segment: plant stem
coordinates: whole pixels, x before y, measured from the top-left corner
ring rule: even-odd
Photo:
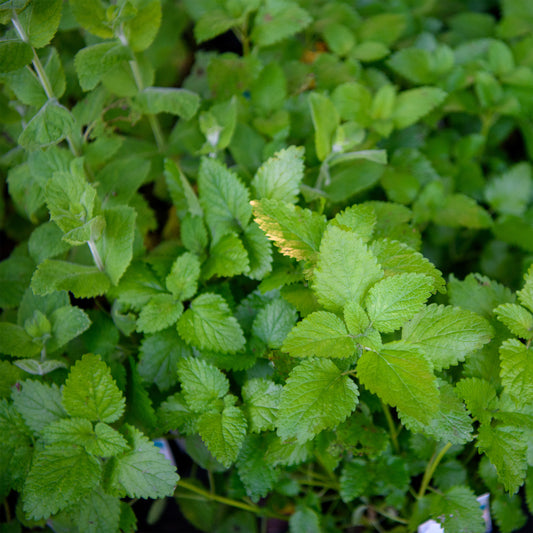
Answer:
[[[3,502],[6,517],[6,521],[8,524],[11,520],[11,515],[9,505],[7,501],[7,498],[5,498]]]
[[[207,470],[209,485],[209,487],[210,493],[214,494],[215,492],[215,485],[214,478],[213,474],[211,470]]]
[[[91,239],[87,242],[87,243],[89,247],[95,263],[98,268],[100,271],[104,271],[104,265],[96,246],[95,242]]]
[[[428,487],[430,481],[439,463],[440,463],[444,456],[451,447],[452,443],[448,442],[442,449],[439,453],[435,452],[429,462],[424,473],[421,486],[418,495],[419,499],[423,497]]]
[[[399,442],[397,436],[398,436],[398,432],[394,424],[390,410],[388,405],[381,401],[382,406],[388,425],[393,447],[396,453],[400,452]]]

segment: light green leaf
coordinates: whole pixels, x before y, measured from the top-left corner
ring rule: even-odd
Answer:
[[[194,36],[198,45],[226,32],[233,27],[238,27],[241,23],[241,17],[236,18],[232,16],[224,9],[220,9],[214,8],[203,13],[203,14],[198,20],[194,27]]]
[[[113,32],[111,27],[109,26],[106,14],[106,7],[101,0],[69,0],[72,12],[78,23],[84,28],[93,34],[104,39],[108,39],[113,37]]]
[[[279,249],[281,253],[299,260],[306,260],[315,261],[322,236],[326,226],[325,217],[307,209],[280,201],[271,199],[252,200],[255,220],[260,227]]]
[[[91,321],[85,312],[79,308],[68,305],[60,308],[53,311],[50,316],[52,328],[52,337],[47,344],[46,347],[50,353],[60,348],[85,331],[89,328]]]
[[[428,275],[410,273],[405,273],[389,277],[379,281],[369,289],[365,302],[369,318],[374,328],[385,333],[389,333],[399,328],[409,320],[419,311],[431,294],[432,280]]]
[[[190,299],[194,296],[197,290],[198,281],[200,273],[200,262],[196,255],[186,252],[179,256],[174,263],[169,274],[166,279],[166,287],[176,299],[181,301]]]
[[[229,277],[245,273],[249,270],[249,261],[247,252],[240,238],[233,232],[224,235],[215,243],[211,246],[208,259],[204,263],[201,276],[205,279],[209,279],[214,276]]]
[[[222,398],[229,392],[229,382],[226,376],[217,368],[201,359],[190,357],[188,358],[183,358],[178,361],[178,374],[182,388],[182,393],[189,406],[195,411],[205,411],[213,406],[217,399]]]
[[[205,255],[208,243],[208,237],[207,230],[202,217],[186,213],[181,222],[180,231],[180,235],[183,246],[189,251],[197,255],[201,256]]]
[[[528,308],[533,313],[533,264],[529,268],[529,269],[524,278],[524,287],[516,293],[521,304]]]
[[[70,415],[86,418],[92,421],[111,422],[118,420],[124,411],[125,401],[112,376],[109,368],[97,355],[87,354],[75,363],[71,370],[63,388],[63,405]]]
[[[288,148],[277,152],[259,168],[252,181],[252,186],[257,199],[268,198],[283,201],[289,203],[296,203],[299,190],[299,186],[303,178],[304,172],[304,150],[300,147],[291,146]]]
[[[377,221],[374,209],[369,205],[361,204],[349,207],[337,214],[333,220],[332,224],[338,226],[342,229],[348,230],[354,233],[365,243],[371,239]]]
[[[102,473],[102,466],[96,458],[91,456],[81,447],[70,446],[50,445],[44,449],[36,451],[32,462],[32,466],[25,483],[23,495],[23,504],[24,512],[30,517],[35,520],[46,518],[62,509],[79,501],[90,493],[100,481]]]
[[[135,2],[136,11],[135,16],[124,22],[124,32],[126,39],[133,51],[140,52],[148,48],[154,40],[158,32],[161,23],[162,13],[160,0],[145,0],[141,2]]]
[[[506,325],[513,334],[523,339],[528,340],[533,337],[533,315],[527,310],[519,305],[509,303],[498,306],[494,311],[495,314],[500,321]]]
[[[473,312],[449,306],[439,306],[435,304],[431,304],[413,318],[409,323],[404,326],[402,333],[402,340],[419,348],[432,363],[436,371],[444,369],[456,364],[464,359],[466,355],[480,348],[491,340],[493,333],[491,326],[485,319]]]
[[[0,322],[0,353],[18,357],[32,357],[40,353],[43,345],[39,342],[35,342],[21,326],[7,322]]]
[[[200,101],[199,96],[194,92],[184,89],[164,87],[148,87],[138,94],[136,99],[142,111],[148,114],[168,113],[179,116],[186,120],[191,119],[196,113],[198,109]]]
[[[221,462],[224,466],[228,467],[235,461],[238,456],[246,435],[247,424],[246,419],[241,409],[235,406],[226,405],[221,413],[217,412],[207,412],[201,415],[198,421],[198,431],[209,450],[217,460]]]
[[[242,331],[237,321],[232,315],[226,302],[221,295],[205,293],[193,300],[190,306],[181,317],[178,322],[178,331],[181,337],[188,343],[200,348],[225,353],[233,353],[243,348],[245,343]]]
[[[123,430],[131,450],[110,460],[110,474],[109,483],[111,490],[121,497],[128,496],[132,498],[150,498],[154,499],[172,495],[179,477],[174,466],[159,452],[158,448],[143,435],[139,430],[127,424]]]
[[[148,303],[142,307],[137,323],[137,331],[148,333],[154,333],[162,330],[174,324],[179,318],[183,312],[183,304],[175,299],[171,294],[161,294],[152,297]]]
[[[322,357],[332,357],[343,358],[352,356],[355,352],[355,345],[354,341],[348,333],[343,321],[334,314],[324,311],[317,311],[307,316],[293,328],[283,343],[282,350],[287,352],[294,357],[309,357],[313,356]]]
[[[379,353],[372,351],[363,351],[357,365],[357,374],[360,381],[367,389],[376,394],[385,402],[398,408],[399,411],[411,416],[422,423],[428,423],[439,408],[439,394],[436,379],[432,372],[432,367],[429,362],[416,347],[400,342],[392,342],[384,345]]]
[[[344,231],[337,227],[329,226],[325,233],[320,246],[320,254],[314,276],[313,288],[317,295],[319,302],[327,309],[333,311],[339,311],[349,302],[354,301],[360,303],[369,287],[383,276],[383,272],[374,256],[360,238],[353,233]]]
[[[18,40],[12,39],[14,40],[6,40],[0,41],[0,72],[5,73],[15,71],[20,69],[31,62],[33,58],[33,52],[31,46]]]
[[[176,163],[176,162],[170,159],[165,159],[165,164],[164,168],[165,180],[173,203],[176,208],[178,216],[183,219],[188,212],[195,217],[203,217],[203,210],[194,191],[186,177]]]
[[[241,237],[244,247],[248,254],[249,264],[249,269],[246,273],[247,277],[257,280],[262,279],[266,274],[272,270],[272,248],[266,235],[255,222],[251,222],[244,231]]]
[[[177,374],[176,370],[178,361],[183,358],[192,356],[190,348],[185,345],[174,328],[170,328],[151,335],[147,335],[143,340],[140,349],[140,358],[138,369],[140,375],[146,383],[155,383],[161,391],[165,391],[177,383]]]
[[[351,335],[355,343],[361,346],[369,348],[375,351],[379,351],[382,346],[382,341],[379,332],[373,329],[370,324],[370,320],[361,305],[354,301],[347,304],[344,309],[344,319],[349,332]]]
[[[221,163],[211,158],[204,158],[201,163],[199,172],[198,183],[200,202],[205,212],[205,217],[212,235],[215,239],[230,231],[240,231],[247,226],[251,216],[251,208],[249,201],[248,190],[235,174],[229,170]]]
[[[333,428],[348,417],[358,403],[358,390],[356,384],[347,376],[342,373],[333,362],[328,359],[313,359],[304,360],[292,370],[284,388],[282,392],[278,421],[278,435],[284,440],[296,438],[299,443],[303,443],[311,439],[321,431],[325,429]]]
[[[321,533],[322,529],[320,526],[320,516],[312,508],[301,505],[299,505],[289,519],[289,533],[296,533],[304,532],[308,533]]]
[[[263,378],[253,378],[246,382],[242,389],[242,394],[244,405],[244,409],[247,416],[251,432],[257,433],[275,429],[275,422],[277,417],[281,395],[282,386]]]
[[[512,167],[501,176],[494,179],[488,183],[485,189],[485,196],[491,207],[499,213],[503,214],[520,216],[524,214],[530,199],[532,190],[532,186],[531,165],[525,162],[522,162]]]
[[[57,144],[71,134],[75,127],[75,122],[71,113],[55,99],[50,99],[44,105],[28,123],[18,138],[18,143],[27,150],[33,150],[46,147]]]
[[[445,197],[441,205],[436,208],[433,213],[433,221],[437,224],[449,227],[465,227],[475,229],[480,229],[492,227],[493,222],[490,214],[471,197],[461,194],[454,194]]]
[[[121,62],[131,59],[131,53],[129,49],[121,44],[117,41],[112,41],[96,44],[83,48],[76,54],[74,62],[81,88],[85,91],[89,91],[95,88],[101,80],[103,76]]]
[[[252,327],[253,333],[267,345],[270,349],[280,349],[287,335],[295,324],[298,317],[296,309],[283,298],[273,300],[265,305],[258,313],[254,320]]]
[[[58,28],[60,22],[63,4],[62,0],[33,0],[30,5],[19,14],[19,21],[29,39],[29,44],[35,48],[41,48],[47,45],[53,38]]]
[[[117,455],[127,449],[128,447],[127,443],[123,436],[116,430],[104,423],[99,422],[95,425],[94,430],[95,438],[87,443],[85,445],[88,452],[94,455],[105,458]]]
[[[23,417],[26,424],[33,432],[40,433],[44,427],[51,423],[66,417],[67,414],[61,403],[61,394],[56,384],[49,385],[33,380],[27,380],[22,383],[22,391],[13,391],[13,403],[16,409]]]
[[[70,291],[78,298],[88,298],[104,294],[110,285],[109,278],[95,267],[88,266],[61,261],[47,259],[40,264],[33,276],[31,286],[35,293],[39,295],[51,294],[55,291],[65,290]]]
[[[458,382],[456,386],[457,395],[465,401],[467,407],[471,414],[485,424],[489,424],[493,416],[497,403],[497,399],[496,390],[493,384],[480,378],[465,378]]]
[[[323,161],[330,155],[332,148],[333,138],[339,124],[340,120],[337,110],[331,101],[328,97],[319,93],[312,92],[309,97],[309,102],[311,110],[311,114],[315,130],[315,144],[318,160]]]
[[[401,92],[397,97],[394,110],[392,117],[396,128],[401,129],[405,128],[419,121],[422,117],[426,115],[443,102],[447,96],[446,92],[436,87],[418,87],[416,88]]]
[[[524,344],[515,339],[508,339],[502,343],[499,351],[500,355],[501,365],[500,374],[505,392],[512,398],[519,407],[525,407],[533,404],[533,357],[530,349]]]

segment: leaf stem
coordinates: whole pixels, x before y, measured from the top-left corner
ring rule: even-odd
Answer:
[[[452,443],[448,442],[441,450],[438,454],[436,450],[429,462],[424,473],[421,486],[418,495],[419,499],[423,497],[428,487],[430,481],[438,465],[441,461],[448,450],[452,447]]]
[[[87,242],[95,263],[97,267],[100,271],[104,271],[104,265],[96,246],[95,242],[91,239],[87,241]]]
[[[400,453],[400,448],[398,440],[398,431],[395,425],[388,405],[381,401],[381,403],[387,422],[393,446],[396,453]]]

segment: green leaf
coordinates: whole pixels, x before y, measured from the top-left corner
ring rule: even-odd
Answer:
[[[77,503],[73,511],[74,517],[74,521],[79,530],[88,533],[99,533],[103,531],[118,531],[121,514],[120,500],[113,496],[106,494],[101,489],[97,489],[84,497],[82,501]],[[122,526],[120,531],[126,531]]]
[[[28,123],[18,138],[18,143],[24,148],[28,150],[34,150],[39,148],[43,148],[57,144],[70,135],[75,130],[75,122],[71,113],[55,99],[49,99],[37,113]]]
[[[466,378],[457,383],[456,388],[458,395],[465,400],[467,407],[471,414],[482,422],[489,423],[493,416],[493,411],[496,404],[496,390],[493,384],[480,378]]]
[[[516,293],[521,304],[528,308],[529,310],[533,312],[533,264],[529,269],[524,278],[524,287]]]
[[[179,217],[183,219],[187,212],[196,217],[203,217],[203,211],[196,195],[193,189],[189,183],[186,177],[176,163],[176,162],[170,159],[165,159],[165,165],[164,169],[165,179],[172,201],[176,208]]]
[[[333,357],[342,358],[351,357],[355,352],[355,343],[347,331],[343,321],[334,314],[326,311],[317,311],[309,315],[296,325],[288,335],[283,343],[282,350],[287,352],[294,357]]]
[[[198,109],[200,101],[199,96],[194,92],[184,89],[164,87],[148,87],[138,94],[136,98],[138,104],[143,112],[149,114],[168,113],[179,116],[186,120],[191,119],[196,113]]]
[[[251,208],[249,201],[248,190],[235,174],[226,168],[223,164],[212,158],[203,158],[200,166],[198,184],[201,205],[205,211],[205,218],[212,235],[215,239],[231,231],[240,231],[247,226],[251,216]]]
[[[272,270],[272,248],[267,237],[255,222],[251,222],[241,236],[244,247],[247,252],[249,261],[249,269],[246,273],[247,277],[257,280],[262,279],[266,274]]]
[[[511,496],[507,494],[503,494],[499,493],[491,503],[491,511],[499,530],[503,533],[511,533],[514,531],[520,530],[527,525],[528,518],[524,513],[522,507],[522,498],[516,494]]]
[[[444,369],[456,364],[464,359],[466,355],[480,348],[491,340],[493,333],[491,326],[485,319],[473,312],[449,306],[439,306],[435,304],[431,304],[418,314],[409,322],[404,327],[402,331],[402,340],[419,348],[432,363],[436,371]]]
[[[367,389],[376,394],[385,402],[398,408],[399,411],[411,416],[422,423],[428,423],[439,408],[439,394],[436,379],[432,372],[432,365],[416,347],[399,342],[385,344],[379,353],[372,351],[363,351],[357,365],[357,374],[360,381]]]
[[[188,358],[183,358],[178,361],[178,374],[182,388],[182,393],[190,408],[196,411],[202,412],[212,407],[216,400],[225,396],[229,390],[229,382],[225,375],[217,368],[201,359],[190,357]]]
[[[525,407],[533,403],[533,359],[530,348],[515,339],[508,339],[503,342],[499,350],[501,363],[500,375],[505,392],[511,397],[518,406]]]
[[[240,25],[241,21],[241,17],[236,18],[232,16],[224,9],[215,9],[217,8],[205,12],[205,13],[199,18],[194,27],[194,36],[197,43],[200,44],[226,32],[232,28]]]
[[[180,235],[183,246],[189,251],[197,255],[202,256],[206,253],[208,242],[208,237],[207,230],[203,221],[203,217],[194,215],[187,213],[181,221],[180,231]]]
[[[354,233],[362,240],[366,243],[371,239],[377,221],[374,209],[369,205],[361,204],[359,205],[354,205],[337,214],[333,220],[332,224],[338,226],[342,229],[348,230]]]
[[[418,87],[416,88],[401,92],[397,97],[394,110],[392,117],[396,128],[401,129],[405,128],[417,122],[445,100],[448,94],[441,89],[434,87]]]
[[[280,349],[287,335],[295,324],[298,317],[296,309],[283,298],[273,300],[265,305],[258,313],[254,320],[252,327],[253,333],[267,345],[270,349]]]
[[[513,427],[507,426],[493,426],[483,423],[479,429],[477,442],[476,444],[480,453],[485,453],[491,462],[496,468],[498,477],[503,484],[505,488],[510,494],[514,494],[523,483],[526,475],[527,463],[527,441],[522,432]]]
[[[108,39],[113,37],[113,33],[112,29],[108,24],[108,20],[106,14],[106,8],[101,0],[69,0],[72,12],[78,23],[84,28],[93,34],[104,39]]]
[[[224,235],[211,246],[208,258],[203,265],[202,278],[209,279],[215,275],[222,277],[230,277],[245,273],[249,270],[249,261],[247,252],[241,240],[233,231]]]
[[[27,288],[35,267],[34,263],[29,257],[14,255],[13,254],[8,258],[0,263],[0,306],[5,309],[17,307],[23,295]]]
[[[281,253],[299,260],[306,260],[315,261],[322,236],[326,226],[325,217],[307,209],[280,201],[271,199],[252,200],[255,220],[260,227],[279,249]]]
[[[23,379],[23,375],[19,368],[7,361],[0,360],[0,399],[10,397],[12,390],[12,388],[15,384]],[[2,333],[0,333],[0,338],[2,338]]]
[[[186,346],[179,336],[174,328],[170,328],[151,335],[147,335],[143,340],[139,351],[140,357],[138,368],[139,373],[146,383],[155,383],[161,391],[165,391],[177,383],[177,375],[176,371],[178,360],[192,356],[190,348]]]
[[[332,151],[333,138],[338,126],[340,122],[339,116],[335,107],[329,98],[319,93],[312,92],[309,97],[309,101],[313,123],[315,130],[315,144],[318,160],[323,161],[329,156]]]
[[[194,254],[187,252],[179,256],[173,264],[170,272],[165,281],[167,288],[178,301],[188,300],[194,296],[197,290],[198,281],[200,273],[200,261]]]
[[[238,456],[246,435],[247,424],[246,419],[241,409],[235,406],[230,405],[226,405],[222,412],[207,412],[201,415],[198,421],[198,431],[209,450],[217,460],[221,462],[224,466],[228,467],[236,460]]]
[[[431,294],[432,279],[427,275],[411,273],[406,273],[388,277],[379,281],[369,289],[365,302],[368,314],[374,328],[385,333],[389,333],[399,328],[419,311]]]
[[[148,333],[154,333],[162,330],[174,324],[179,318],[183,312],[183,304],[175,299],[171,294],[161,294],[152,297],[148,303],[142,308],[137,321],[137,331]]]
[[[124,411],[125,400],[113,379],[109,368],[97,355],[87,354],[75,363],[71,370],[63,388],[63,404],[68,413],[72,416],[78,416],[92,421],[111,422],[118,420]]]
[[[301,31],[309,25],[313,20],[306,10],[300,7],[296,2],[281,0],[266,0],[257,13],[255,19],[254,27],[251,35],[251,39],[257,47],[263,47],[269,46],[289,37]]]
[[[494,309],[494,313],[499,320],[506,325],[513,334],[528,341],[533,337],[533,315],[528,311],[519,305],[507,303],[509,304],[503,304]]]
[[[447,533],[463,533],[467,531],[470,533],[484,533],[486,529],[486,525],[483,516],[483,512],[475,495],[471,489],[465,486],[455,486],[441,494],[434,493],[431,497],[431,514],[441,525]]]
[[[72,446],[49,445],[44,449],[36,451],[24,488],[23,497],[23,504],[24,512],[31,518],[35,520],[46,518],[62,509],[83,499],[96,487],[102,477],[102,467],[99,461],[85,452],[83,448]]]
[[[345,463],[340,477],[340,496],[345,503],[349,503],[356,498],[365,495],[367,489],[372,480],[372,475],[369,471],[369,466],[367,462],[360,459],[352,459],[351,461]]]
[[[13,403],[16,409],[22,416],[27,426],[35,433],[39,433],[49,424],[66,417],[67,414],[61,403],[61,394],[56,384],[49,385],[33,380],[27,380],[22,383],[22,391],[13,391]]]
[[[332,428],[346,419],[354,409],[358,400],[358,390],[356,384],[347,376],[342,373],[333,362],[328,359],[313,359],[304,360],[292,370],[284,388],[282,392],[278,421],[278,435],[284,440],[296,438],[299,443],[303,443],[311,439],[322,430]]]
[[[256,199],[269,198],[282,201],[289,203],[296,203],[299,191],[299,187],[304,175],[304,150],[300,147],[291,146],[288,148],[277,152],[259,168],[252,181],[252,185]]]
[[[242,388],[242,395],[244,403],[244,408],[249,424],[251,432],[257,433],[275,429],[275,422],[277,417],[282,390],[282,386],[263,378],[254,378],[247,381]]]
[[[85,312],[79,308],[68,305],[55,310],[50,314],[50,319],[52,327],[52,337],[47,344],[46,347],[50,353],[57,350],[81,334],[89,328],[91,321]]]
[[[39,265],[32,278],[31,286],[34,292],[39,295],[45,295],[53,293],[55,291],[65,290],[70,291],[78,298],[88,298],[104,294],[110,286],[110,281],[108,277],[96,267],[55,260],[47,259]]]
[[[5,73],[15,71],[20,69],[31,62],[33,58],[33,52],[31,46],[18,40],[4,40],[0,42],[0,72]]]
[[[42,348],[42,344],[40,342],[36,342],[25,330],[25,329],[15,324],[4,322],[0,322],[0,353],[18,357],[33,357],[41,352]]]
[[[502,214],[522,216],[528,205],[532,189],[531,166],[527,163],[523,162],[512,167],[501,176],[494,179],[488,183],[485,189],[485,196],[487,201],[495,211]]]
[[[476,202],[473,198],[462,194],[454,194],[445,197],[441,205],[439,205],[433,214],[433,221],[437,224],[450,227],[465,227],[475,229],[489,228],[493,223],[492,219],[489,213],[479,205]]]
[[[291,516],[289,520],[289,533],[296,533],[304,532],[308,533],[321,533],[322,530],[320,526],[320,517],[314,510],[308,507],[302,505],[297,507],[295,511]]]
[[[181,317],[178,322],[178,331],[181,337],[188,343],[200,348],[225,353],[235,353],[244,347],[245,341],[242,331],[237,321],[232,315],[226,302],[222,296],[216,294],[206,293],[192,300],[190,306]]]
[[[93,90],[99,83],[104,75],[111,70],[118,64],[124,61],[131,59],[131,53],[129,49],[121,44],[117,41],[110,41],[89,46],[82,49],[76,54],[74,62],[81,88],[85,91]]]
[[[320,254],[314,276],[313,288],[317,295],[319,302],[327,309],[333,311],[339,311],[349,302],[361,302],[368,288],[382,277],[383,273],[375,257],[359,237],[353,233],[344,231],[337,227],[329,226],[325,233],[320,246]]]
[[[19,14],[19,21],[29,39],[29,44],[35,48],[41,48],[50,43],[58,28],[61,17],[63,4],[62,0],[33,0],[30,5]]]
[[[124,22],[124,32],[126,39],[133,51],[140,52],[148,48],[154,40],[158,32],[161,23],[162,13],[161,4],[160,0],[145,0],[141,2],[135,2],[136,11],[135,16]]]
[[[172,495],[179,477],[174,466],[159,452],[157,447],[151,442],[136,428],[126,425],[123,430],[131,450],[110,460],[110,474],[109,483],[111,490],[121,497],[128,496],[132,498],[150,498],[154,499]]]

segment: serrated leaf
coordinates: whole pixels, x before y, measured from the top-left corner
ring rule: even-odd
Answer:
[[[53,38],[59,26],[63,4],[62,0],[33,0],[30,5],[19,14],[19,23],[24,28],[29,40],[29,44],[35,48],[41,48],[47,45]]]
[[[369,466],[367,462],[360,459],[353,459],[349,462],[345,463],[340,478],[340,496],[345,503],[348,503],[356,498],[364,495],[372,479],[372,475],[369,471]]]
[[[80,25],[91,33],[104,39],[113,38],[113,30],[109,27],[106,15],[106,8],[102,2],[102,0],[69,0],[72,12],[77,21]]]
[[[179,116],[186,120],[192,119],[198,109],[200,100],[197,94],[189,90],[183,89],[164,87],[148,87],[142,91],[137,95],[136,99],[142,111],[148,114],[156,114],[164,112]]]
[[[216,294],[206,293],[199,296],[192,301],[190,306],[181,317],[178,322],[178,331],[181,337],[188,343],[199,348],[226,353],[235,353],[244,347],[245,341],[241,328],[237,321],[233,316],[224,298]]]
[[[235,406],[227,405],[222,412],[207,412],[201,415],[198,421],[198,431],[209,450],[217,460],[221,462],[224,466],[229,467],[237,458],[246,435],[247,424],[246,419],[241,409]]]
[[[528,308],[533,313],[533,265],[529,267],[529,268],[524,278],[524,287],[516,293],[521,304]]]
[[[296,309],[283,298],[273,300],[265,305],[258,313],[254,320],[251,331],[271,349],[279,349],[282,345],[285,338],[295,324],[298,317]]]
[[[113,379],[109,368],[97,355],[85,354],[71,369],[68,377],[63,388],[63,405],[70,415],[86,418],[92,421],[113,422],[120,418],[124,410],[125,401],[122,394]]]
[[[446,92],[436,87],[416,87],[418,88],[403,91],[397,96],[394,111],[391,117],[397,129],[405,128],[419,121],[422,117],[426,115],[443,102],[447,96]]]
[[[66,417],[67,413],[61,403],[61,393],[56,384],[49,385],[33,380],[27,380],[22,383],[22,391],[12,391],[13,403],[16,409],[22,416],[27,426],[35,433],[39,433],[49,424]]]
[[[471,414],[482,422],[489,423],[493,415],[493,411],[496,405],[496,390],[493,384],[480,378],[466,378],[458,382],[456,386],[457,393],[465,402],[467,407]]]
[[[176,429],[186,435],[190,435],[196,432],[196,425],[198,414],[192,411],[185,400],[182,393],[178,392],[167,398],[160,406],[157,411],[157,417],[161,430],[165,432]]]
[[[262,279],[266,274],[272,270],[272,248],[267,237],[255,222],[251,222],[244,231],[241,237],[244,247],[248,254],[249,268],[246,273],[247,277],[256,280]]]
[[[72,263],[64,261],[46,259],[37,268],[32,278],[31,286],[34,292],[39,295],[45,295],[53,293],[55,291],[66,290],[72,292],[77,298],[87,298],[97,296],[105,293],[110,286],[110,281],[108,277],[96,267]]]
[[[427,275],[411,273],[406,273],[388,277],[379,281],[369,289],[365,302],[369,317],[374,328],[385,333],[389,333],[399,328],[419,311],[431,294],[432,279]]]
[[[251,216],[251,209],[248,190],[234,173],[226,168],[223,164],[212,158],[204,158],[200,165],[198,183],[200,202],[205,212],[206,221],[212,236],[216,239],[228,232],[233,231],[239,232],[247,226]]]
[[[483,511],[480,507],[475,495],[470,488],[463,486],[455,486],[441,494],[433,494],[430,508],[432,516],[438,521],[447,533],[484,533],[486,529],[486,525],[483,516]]]
[[[533,357],[529,348],[525,345],[515,339],[508,339],[502,343],[499,351],[501,364],[500,375],[505,392],[512,398],[519,407],[524,407],[533,404]]]
[[[152,44],[158,32],[161,23],[162,13],[161,0],[144,0],[143,2],[135,4],[136,8],[135,16],[130,19],[125,21],[124,26],[124,33],[129,45],[133,51],[138,52],[145,50]]]
[[[164,391],[176,384],[177,380],[176,368],[179,360],[192,355],[190,348],[186,346],[179,336],[174,328],[170,328],[151,335],[146,336],[141,343],[140,352],[140,358],[138,370],[144,381],[148,383],[155,383],[160,390]]]
[[[281,396],[282,386],[263,378],[254,378],[246,382],[242,389],[242,394],[244,405],[244,410],[247,416],[250,428],[250,431],[258,433],[263,431],[274,430]]]
[[[23,499],[24,512],[34,520],[46,518],[62,509],[79,501],[90,493],[97,485],[101,479],[102,469],[100,462],[94,457],[90,456],[83,448],[72,446],[49,445],[44,449],[36,451],[24,488]]]
[[[72,512],[74,516],[74,522],[78,528],[86,533],[100,533],[104,531],[118,531],[121,514],[120,500],[116,497],[106,494],[101,489],[97,489],[84,497],[82,501],[77,503]],[[126,532],[127,530],[121,527],[120,530]]]
[[[88,452],[103,458],[115,456],[124,451],[128,447],[125,439],[120,433],[105,423],[99,422],[94,427],[95,438],[91,441],[85,444],[85,446]]]
[[[112,490],[122,497],[127,496],[134,498],[160,498],[172,495],[179,477],[174,466],[159,452],[158,448],[143,435],[137,428],[127,425],[123,428],[125,436],[130,446],[130,451],[111,459],[109,484]]]
[[[491,340],[493,333],[491,326],[485,319],[473,312],[449,306],[439,306],[432,303],[419,313],[409,322],[405,325],[402,331],[402,340],[419,348],[432,363],[437,371],[456,364],[464,359],[466,355],[480,348]]]
[[[326,311],[318,311],[309,315],[296,325],[288,335],[283,343],[282,350],[294,357],[332,357],[343,358],[352,356],[355,352],[355,343],[347,331],[343,321],[334,314]]]
[[[486,424],[482,424],[479,429],[477,442],[476,444],[480,452],[486,454],[490,461],[496,468],[498,477],[503,484],[505,488],[510,494],[514,494],[523,483],[526,475],[527,463],[527,441],[522,432],[511,426],[493,426]]]
[[[215,275],[222,277],[230,277],[245,273],[249,270],[249,263],[248,254],[240,238],[235,233],[231,232],[224,235],[215,243],[211,246],[208,259],[204,262],[202,274],[203,278],[209,279]]]
[[[382,239],[376,239],[370,245],[370,250],[374,253],[383,269],[386,276],[410,272],[415,273],[424,274],[433,278],[433,288],[442,293],[446,292],[446,283],[442,276],[442,273],[427,259],[423,255],[404,243],[396,240]]]
[[[304,172],[304,150],[300,147],[291,146],[288,148],[277,152],[259,168],[252,181],[252,186],[257,199],[268,198],[283,201],[289,203],[296,203],[299,190],[299,186],[303,178]]]
[[[502,493],[496,495],[494,499],[491,503],[491,511],[499,530],[502,533],[512,533],[513,531],[522,530],[527,524],[528,517],[524,513],[522,507],[522,498],[517,494],[511,496],[507,494],[500,494]]]
[[[333,220],[333,224],[337,225],[343,229],[349,230],[353,232],[366,243],[371,239],[377,221],[374,209],[369,205],[362,204],[349,207],[337,214]]]
[[[344,319],[349,332],[351,335],[355,343],[359,345],[378,352],[382,346],[382,342],[380,333],[372,328],[368,316],[362,307],[356,302],[350,302],[345,306],[344,313]]]
[[[16,71],[22,68],[33,60],[33,52],[31,46],[18,40],[12,39],[14,40],[6,40],[0,41],[0,72],[5,73]]]
[[[255,221],[279,249],[281,253],[299,260],[306,260],[315,261],[322,236],[326,226],[326,221],[324,216],[306,209],[280,201],[271,199],[258,200],[251,201],[254,212]]]
[[[198,281],[200,273],[200,261],[195,255],[189,252],[186,252],[179,256],[173,264],[170,272],[165,281],[167,288],[177,300],[181,301],[190,299],[196,293]]]
[[[342,373],[333,362],[327,359],[313,359],[304,360],[292,370],[282,393],[277,424],[278,428],[278,435],[284,440],[296,438],[299,443],[303,443],[311,439],[322,430],[334,427],[345,419],[353,410],[357,404],[358,398],[358,390],[356,384],[347,376]]]
[[[179,318],[183,312],[183,304],[175,299],[171,294],[161,294],[152,297],[146,305],[142,308],[137,321],[137,331],[148,333],[154,333],[162,330],[174,324]]]
[[[0,322],[0,353],[18,357],[33,357],[40,353],[42,349],[42,344],[39,342],[35,342],[25,329],[15,324],[4,322]]]
[[[66,305],[55,310],[51,313],[50,318],[52,329],[52,337],[46,345],[47,350],[51,353],[60,348],[88,329],[91,324],[91,321],[85,312],[77,307]]]
[[[398,408],[398,410],[411,416],[422,423],[428,423],[434,413],[438,410],[439,402],[439,394],[436,380],[429,362],[416,347],[400,342],[392,342],[384,345],[379,353],[372,351],[363,351],[357,365],[357,374],[360,381],[367,389],[376,394],[385,402]]]
[[[360,303],[369,287],[383,276],[383,272],[374,256],[360,238],[353,233],[344,231],[334,226],[329,226],[325,233],[320,246],[320,253],[315,272],[313,288],[320,303],[327,309],[333,311],[339,311],[349,302],[355,302]]]
[[[528,340],[533,337],[533,315],[524,308],[516,304],[503,304],[494,309],[495,314],[500,321],[506,325],[513,334],[521,338]]]
[[[183,395],[191,409],[202,412],[212,407],[216,400],[225,396],[229,391],[229,382],[226,376],[217,368],[201,359],[191,357],[178,360],[178,375],[181,383]]]

